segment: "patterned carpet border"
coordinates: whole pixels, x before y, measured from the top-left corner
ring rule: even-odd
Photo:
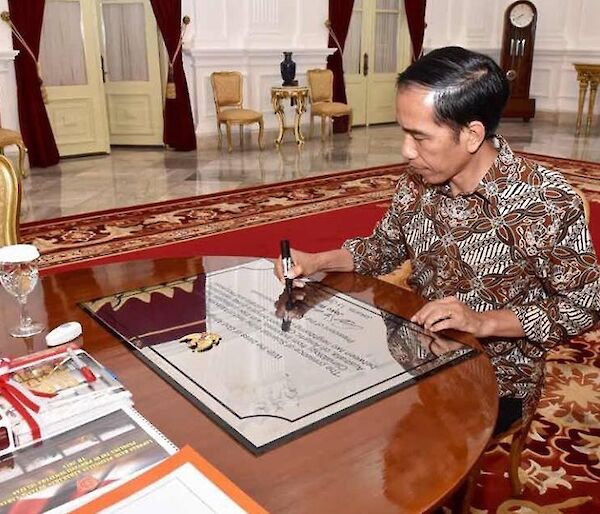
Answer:
[[[142,249],[155,248],[174,243],[309,215],[372,203],[390,201],[398,178],[406,169],[406,164],[395,164],[300,179],[293,181],[131,207],[97,212],[38,222],[23,224],[21,231],[23,241],[37,245],[42,255],[40,265],[45,268],[89,260],[109,255],[131,253]],[[600,164],[589,162],[522,153],[548,166],[561,169],[570,182],[584,190],[591,201],[600,201]]]
[[[22,225],[21,230],[22,240],[37,246],[41,253],[40,267],[44,268],[87,260],[108,255],[128,253],[244,228],[252,227],[283,220],[350,207],[389,200],[400,175],[407,167],[402,164],[346,172],[257,187],[116,210],[105,211]]]

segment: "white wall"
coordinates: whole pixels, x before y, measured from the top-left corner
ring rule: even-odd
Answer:
[[[533,0],[538,12],[538,16],[532,75],[531,94],[536,100],[536,110],[553,113],[577,111],[578,84],[572,62],[600,63],[600,0]],[[458,45],[488,54],[499,62],[504,13],[511,0],[427,0],[426,27],[424,46],[426,50],[449,45]]]
[[[283,58],[282,51],[292,51],[296,67],[296,77],[301,85],[306,83],[305,73],[308,69],[325,66],[326,58],[330,51],[327,47],[327,32],[324,23],[328,16],[328,0],[182,0],[182,13],[191,15],[192,21],[185,45],[186,69],[198,134],[216,133],[215,111],[209,77],[212,71],[240,70],[244,77],[244,107],[262,111],[265,116],[265,127],[277,127],[271,104],[270,89],[272,85],[281,85],[279,65]]]
[[[10,30],[7,24],[0,20],[0,123],[2,127],[19,130],[17,106],[16,87],[14,71],[14,58],[16,53],[12,48],[12,40]],[[8,0],[0,0],[0,12],[8,10]]]
[[[245,99],[247,106],[264,111],[267,128],[277,126],[270,103],[270,85],[280,84],[279,65],[284,50],[293,51],[300,83],[305,82],[306,69],[324,66],[328,54],[326,29],[323,24],[328,14],[328,0],[182,0],[182,12],[191,16],[192,21],[187,33],[184,53],[186,70],[198,134],[215,133],[214,106],[208,77],[213,70],[240,70],[245,75]],[[537,111],[560,112],[576,112],[578,87],[572,62],[600,63],[600,0],[534,0],[538,13],[538,18],[531,92],[537,101]],[[451,44],[458,44],[499,58],[504,10],[512,0],[427,0],[425,48],[430,49]],[[8,26],[0,21],[0,113],[2,126],[18,129],[18,121],[12,43]],[[7,10],[7,0],[0,0],[0,11]]]

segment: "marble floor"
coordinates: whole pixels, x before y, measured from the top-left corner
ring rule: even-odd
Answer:
[[[215,138],[200,138],[198,152],[176,152],[155,148],[114,147],[111,154],[63,159],[58,165],[47,168],[34,168],[23,182],[23,191],[21,221],[27,222],[205,194],[353,169],[403,162],[400,150],[403,132],[396,124],[354,129],[352,140],[344,134],[336,135],[323,144],[316,136],[299,149],[289,138],[278,149],[269,143],[261,153],[256,147],[256,134],[246,134],[243,149],[236,146],[231,154],[217,148]],[[589,138],[574,138],[573,123],[551,121],[547,119],[535,119],[528,123],[510,120],[502,123],[499,132],[505,136],[514,149],[549,155],[600,162],[600,135],[596,129]],[[267,133],[264,141],[271,142],[275,135]],[[240,144],[236,136],[234,143]]]

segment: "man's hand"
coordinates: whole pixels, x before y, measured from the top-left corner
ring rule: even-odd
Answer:
[[[442,299],[429,302],[418,311],[410,320],[421,325],[426,329],[435,332],[447,329],[456,329],[476,335],[481,332],[481,328],[483,321],[480,314],[474,311],[469,307],[454,297],[447,297]]]
[[[344,249],[338,249],[329,251],[314,253],[309,253],[291,249],[290,251],[292,260],[294,264],[290,271],[288,278],[293,279],[303,277],[307,277],[318,272],[343,271],[352,271],[354,266],[353,260],[350,252]],[[275,274],[278,279],[283,282],[284,280],[281,255],[275,262]],[[305,284],[300,281],[296,281],[293,285],[301,287]]]
[[[319,271],[317,260],[317,254],[308,253],[297,250],[291,249],[290,252],[292,260],[294,264],[290,270],[288,278],[292,279],[309,276]],[[275,262],[275,274],[278,279],[283,282],[284,280],[282,260],[280,255]],[[303,287],[305,283],[298,281],[293,284],[298,287]]]
[[[477,337],[521,337],[525,335],[521,324],[514,312],[507,309],[482,312],[476,312],[464,303],[453,297],[447,297],[442,299],[431,301],[424,306],[411,318],[412,322],[422,325],[425,329],[435,332],[447,329],[454,329],[470,333]]]

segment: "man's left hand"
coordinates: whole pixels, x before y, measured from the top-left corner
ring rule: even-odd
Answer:
[[[464,303],[453,297],[447,297],[442,299],[431,301],[421,308],[411,319],[411,321],[421,325],[432,332],[436,332],[447,329],[455,329],[470,333],[476,336],[482,336],[482,328],[484,321],[481,313],[476,312]]]

